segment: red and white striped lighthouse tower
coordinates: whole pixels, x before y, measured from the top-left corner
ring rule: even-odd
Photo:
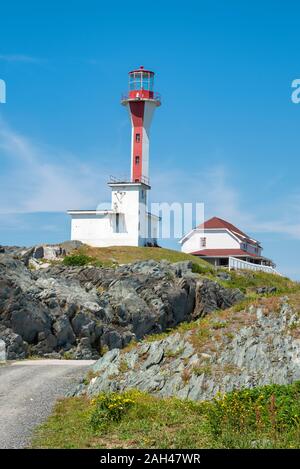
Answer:
[[[71,239],[81,241],[89,245],[98,247],[113,246],[157,246],[159,230],[160,217],[148,211],[148,192],[151,188],[149,182],[149,132],[154,109],[161,104],[159,95],[153,91],[154,73],[141,67],[139,69],[129,72],[129,90],[127,96],[122,98],[122,104],[126,106],[129,112],[132,128],[131,157],[131,177],[122,179],[111,178],[108,184],[111,189],[111,209],[81,210],[68,210],[72,218],[71,225]]]
[[[131,151],[131,182],[137,183],[139,182],[149,185],[149,134],[152,117],[154,111],[161,103],[159,94],[154,92],[153,88],[154,84],[154,72],[145,69],[142,65],[139,69],[129,72],[129,88],[128,95],[122,98],[122,104],[127,106],[129,113],[132,126]]]

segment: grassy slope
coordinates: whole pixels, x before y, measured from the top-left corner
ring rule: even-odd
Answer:
[[[274,385],[231,393],[225,400],[221,397],[210,403],[198,403],[171,398],[160,399],[134,390],[118,397],[122,399],[130,398],[133,403],[122,411],[121,419],[117,421],[112,420],[110,411],[97,413],[97,400],[90,400],[85,397],[67,399],[59,401],[52,416],[36,431],[32,446],[36,448],[169,448],[173,449],[188,448],[300,448],[300,382],[284,386]],[[96,416],[96,427],[90,418]],[[107,399],[103,394],[100,398]]]
[[[273,274],[263,272],[241,271],[230,271],[231,280],[227,281],[221,281],[222,285],[226,287],[233,288],[239,288],[246,293],[250,293],[259,287],[265,286],[266,287],[275,287],[277,290],[276,294],[282,294],[295,292],[300,291],[300,283],[290,280],[289,278]]]
[[[85,245],[72,252],[75,254],[82,254],[90,256],[95,260],[108,265],[116,263],[117,264],[123,264],[152,259],[156,261],[166,260],[170,262],[176,262],[188,260],[212,271],[212,267],[210,264],[203,260],[194,256],[177,251],[163,248],[145,247],[116,246],[101,248],[96,248]]]

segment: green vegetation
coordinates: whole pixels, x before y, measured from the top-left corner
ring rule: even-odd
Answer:
[[[221,447],[233,448],[237,447],[241,448],[250,446],[271,448],[278,447],[300,447],[300,381],[290,385],[271,385],[233,392],[223,396],[218,396],[211,402],[204,404],[211,433]]]
[[[210,273],[211,274],[215,274],[215,270],[211,265],[207,263],[209,265],[203,265],[202,263],[196,262],[195,261],[195,257],[194,255],[194,260],[192,266],[192,272],[195,273],[202,274],[206,274]],[[198,260],[201,260],[199,257]]]
[[[63,264],[67,266],[82,266],[86,265],[90,263],[94,260],[93,258],[84,254],[74,254],[66,256],[63,260]]]
[[[92,401],[93,409],[92,409],[90,422],[91,426],[94,431],[100,430],[105,428],[112,422],[120,422],[123,417],[128,411],[136,402],[132,391],[131,391],[120,394],[116,393],[101,393],[97,398]],[[139,396],[138,392],[135,393]]]
[[[33,443],[33,448],[212,448],[300,448],[300,381],[290,385],[274,385],[232,392],[224,396],[218,396],[212,401],[203,403],[173,398],[159,398],[134,390],[121,393],[101,394],[91,401],[85,397],[69,398],[59,401],[51,417],[36,431]]]
[[[300,282],[295,282],[286,277],[281,276],[264,272],[255,272],[242,270],[240,271],[229,271],[231,280],[218,280],[221,285],[225,287],[234,288],[239,288],[243,292],[249,294],[253,293],[257,288],[262,287],[275,287],[276,292],[271,293],[278,295],[300,291]]]
[[[150,247],[141,247],[121,246],[98,248],[84,245],[73,251],[67,258],[78,256],[84,256],[89,258],[89,263],[93,263],[97,262],[104,266],[111,266],[119,264],[134,263],[132,262],[147,260],[153,260],[157,261],[166,260],[173,263],[188,260],[193,262],[193,270],[199,269],[198,273],[214,272],[214,268],[207,262],[192,255],[169,249]]]

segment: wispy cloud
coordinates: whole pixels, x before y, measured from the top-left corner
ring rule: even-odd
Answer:
[[[233,182],[231,171],[220,165],[203,169],[201,171],[185,172],[171,169],[166,172],[160,170],[152,180],[155,191],[155,201],[164,200],[170,202],[176,201],[187,202],[203,202],[205,206],[205,217],[217,216],[227,219],[244,230],[256,234],[269,233],[282,235],[295,239],[300,239],[300,193],[289,194],[277,201],[272,197],[266,200],[262,197],[260,205],[251,204],[251,194],[247,198],[244,192]]]
[[[42,62],[42,59],[36,57],[20,54],[0,54],[0,61],[15,63],[38,63]]]
[[[107,174],[104,163],[101,168],[90,168],[83,164],[82,159],[58,149],[51,149],[35,142],[12,129],[0,118],[0,161],[3,168],[0,177],[0,213],[25,212],[45,212],[49,211],[60,212],[72,208],[94,208],[101,201],[101,197],[107,197],[105,190]]]

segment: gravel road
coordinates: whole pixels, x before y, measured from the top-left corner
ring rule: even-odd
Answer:
[[[60,397],[71,387],[74,382],[82,377],[90,365],[94,363],[93,361],[81,360],[27,360],[10,363],[12,364],[0,365],[0,448],[25,448],[30,442],[30,437],[34,428],[46,418],[50,414],[56,400]]]

